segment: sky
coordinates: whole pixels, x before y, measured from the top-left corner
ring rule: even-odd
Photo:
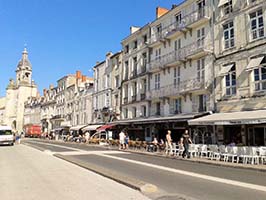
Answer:
[[[85,75],[93,77],[92,69],[97,61],[103,61],[107,52],[111,51],[115,53],[121,50],[121,41],[129,35],[130,26],[142,26],[154,20],[157,6],[165,7],[170,9],[173,4],[178,4],[183,0],[115,0],[111,1],[107,0],[0,0],[0,97],[5,96],[6,88],[10,78],[15,79],[16,75],[15,71],[18,63],[21,58],[23,49],[26,45],[29,55],[29,59],[32,65],[32,75],[33,79],[36,83],[41,94],[44,88],[48,88],[50,84],[57,85],[56,81],[68,74],[74,74],[78,69]]]

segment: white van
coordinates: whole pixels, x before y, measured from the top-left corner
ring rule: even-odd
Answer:
[[[15,139],[12,132],[12,128],[8,126],[4,126],[0,125],[0,144],[13,145],[14,145],[14,141],[15,143],[14,139]]]

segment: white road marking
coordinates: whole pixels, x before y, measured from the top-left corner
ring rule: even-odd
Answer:
[[[226,184],[242,187],[250,189],[257,190],[261,191],[266,192],[266,187],[264,186],[253,184],[237,181],[232,180],[228,179],[220,178],[212,176],[204,175],[192,172],[185,171],[162,166],[151,164],[139,161],[132,160],[123,158],[115,157],[115,156],[99,154],[101,156],[114,159],[132,163],[141,165],[154,168],[171,172],[194,177],[203,179],[207,180],[221,183]]]

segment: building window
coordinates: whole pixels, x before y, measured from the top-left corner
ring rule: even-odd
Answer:
[[[126,45],[125,48],[125,54],[129,53],[129,45]]]
[[[127,118],[128,118],[128,109],[126,107],[124,110],[124,117]]]
[[[160,60],[161,56],[161,48],[157,49],[155,51],[155,60]]]
[[[136,39],[133,44],[133,49],[137,49],[137,48],[138,43]]]
[[[199,110],[197,111],[201,112],[205,112],[207,109],[207,96],[205,95],[199,95]]]
[[[159,90],[160,88],[160,74],[155,74],[155,90]]]
[[[119,102],[118,95],[115,95],[115,106],[118,106],[119,104]]]
[[[229,72],[225,77],[226,94],[227,96],[231,96],[236,94],[236,69],[234,65]]]
[[[147,106],[142,106],[142,116],[145,117],[146,117],[147,112],[146,107]]]
[[[251,33],[251,39],[254,40],[264,37],[264,29],[263,14],[262,9],[259,10],[250,14]]]
[[[175,69],[174,67],[174,87],[177,88],[180,86],[180,67],[176,67]]]
[[[204,10],[205,6],[205,0],[200,0],[197,2],[198,8],[198,17],[199,19],[205,16],[205,8]]]
[[[260,67],[255,69],[254,70],[254,75],[255,87],[255,91],[265,91],[266,89],[266,68],[263,66]]]
[[[136,107],[133,107],[132,110],[132,117],[135,118],[137,113],[137,111]]]
[[[157,102],[156,105],[156,115],[160,115],[160,102]]]
[[[229,22],[229,23],[223,25],[224,33],[224,48],[227,49],[235,46],[234,35],[234,26],[233,22]]]
[[[176,14],[175,17],[177,26],[179,26],[181,24],[182,20],[182,13],[180,12]]]
[[[181,98],[177,98],[179,99],[175,99],[175,114],[182,113],[181,102]]]
[[[223,5],[223,9],[224,15],[227,15],[233,12],[232,0],[229,0],[228,2]]]
[[[205,75],[205,59],[203,58],[198,60],[197,61],[197,79],[200,83],[200,81],[204,81]]]
[[[133,60],[133,71],[132,75],[135,76],[137,75],[137,57],[134,57]]]
[[[125,80],[129,79],[128,78],[129,69],[128,64],[129,66],[128,61],[125,61],[125,75],[124,73],[125,77]]]
[[[205,32],[205,28],[200,28],[202,29],[198,29],[197,32],[197,48],[201,48],[204,47]]]
[[[146,44],[148,42],[147,35],[146,33],[143,37],[143,43]]]
[[[162,33],[162,28],[161,24],[157,26],[156,29],[158,37],[160,37]]]
[[[115,86],[118,87],[119,87],[120,83],[119,82],[119,75],[115,76]]]

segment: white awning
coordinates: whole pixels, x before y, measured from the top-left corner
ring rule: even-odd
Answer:
[[[88,125],[83,128],[82,129],[83,132],[88,131],[93,131],[100,127],[101,126],[103,126],[99,124],[95,124],[93,125]]]
[[[220,7],[229,2],[229,0],[220,0],[218,6],[219,7]]]
[[[241,112],[223,113],[217,113],[195,119],[189,120],[188,123],[190,125],[232,125],[251,124],[259,124],[266,123],[266,110],[258,110],[254,111],[245,111]]]
[[[246,69],[246,71],[253,70],[254,68],[259,66],[264,58],[264,56],[262,56],[255,58],[251,59]]]
[[[74,126],[70,128],[71,131],[75,130],[75,131],[79,130],[87,125],[76,125],[78,126]]]
[[[231,69],[235,64],[229,64],[231,65],[223,66],[218,75],[219,76],[225,76]]]

